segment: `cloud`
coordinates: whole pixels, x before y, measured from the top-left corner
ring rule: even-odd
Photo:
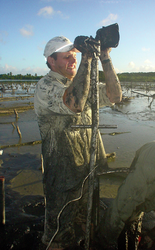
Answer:
[[[110,24],[114,21],[116,21],[118,17],[117,14],[111,14],[113,13],[109,14],[107,18],[102,20],[100,23],[100,26],[104,26]]]
[[[51,6],[47,6],[39,10],[39,11],[37,15],[47,17],[52,17],[54,15],[54,11],[52,7]]]
[[[57,14],[63,19],[68,19],[69,17],[70,16],[65,16],[61,11],[57,11],[56,14]]]
[[[151,65],[141,65],[138,70],[138,72],[154,72],[155,70],[155,66]]]
[[[155,66],[150,64],[152,63],[148,60],[145,60],[144,65],[143,64],[139,66],[136,66],[134,62],[130,62],[128,65],[129,69],[130,67],[129,72],[154,72],[155,70]]]
[[[57,10],[59,11],[55,11],[51,6],[47,6],[39,10],[38,14],[36,15],[41,16],[42,16],[46,18],[51,18],[55,15],[59,15],[60,17],[64,19],[68,19],[69,17],[64,15],[61,11]]]
[[[148,59],[143,62],[146,64],[151,64],[151,61]]]
[[[18,68],[11,65],[5,64],[5,66],[4,67],[0,67],[0,70],[1,74],[7,74],[11,72],[12,72],[13,75],[21,74],[24,75],[29,74],[33,75],[37,73],[37,75],[44,75],[48,73],[49,72],[49,68],[48,70],[47,66],[41,68],[39,67],[29,67],[21,69]]]
[[[143,46],[142,51],[147,52],[145,51],[150,51],[150,48],[146,48],[144,47]]]
[[[131,61],[128,65],[130,68],[134,68],[135,66],[134,62]]]
[[[49,68],[48,70],[47,66],[41,68],[39,67],[32,67],[34,68],[30,67],[29,67],[22,69],[20,74],[26,75],[27,73],[33,75],[37,74],[38,76],[43,75],[43,76],[47,74],[49,72]]]
[[[33,36],[34,32],[33,34],[33,26],[29,25],[26,25],[25,29],[24,27],[20,29],[20,32],[22,36],[28,37]]]
[[[122,73],[123,71],[115,67],[114,68],[116,73],[119,74],[117,73]]]
[[[10,66],[7,64],[6,63],[4,67],[0,67],[1,74],[6,74],[10,72],[16,71],[16,67]]]

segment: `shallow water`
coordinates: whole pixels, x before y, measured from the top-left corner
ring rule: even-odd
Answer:
[[[100,110],[100,124],[117,125],[117,129],[108,129],[100,130],[104,144],[106,153],[116,152],[116,158],[109,163],[110,168],[129,168],[132,161],[134,157],[136,151],[143,145],[148,142],[155,140],[155,125],[154,121],[155,115],[155,104],[154,99],[150,96],[154,95],[155,91],[155,84],[152,84],[151,89],[145,89],[140,85],[133,88],[126,86],[122,88],[124,96],[131,98],[131,100],[123,103],[123,104],[116,105],[112,108],[107,107]],[[117,190],[126,175],[118,174],[117,176],[111,174],[100,177],[100,197],[106,197],[113,198],[117,195]],[[143,94],[141,95],[134,92],[136,92]],[[111,135],[114,133],[118,133],[119,134]]]
[[[37,235],[35,241],[41,242],[41,237],[43,232],[44,214],[44,203],[42,181],[41,160],[40,156],[41,152],[41,144],[33,146],[28,146],[12,147],[4,149],[3,153],[0,157],[0,175],[5,176],[5,201],[6,225],[20,233],[17,236],[14,232],[10,235],[8,244],[11,250],[14,243],[15,247],[21,238],[23,225],[23,231],[27,235],[30,230],[31,233],[30,226],[32,224]],[[142,87],[143,83],[133,87],[130,84],[122,88],[124,95],[128,97],[132,97],[131,101],[124,102],[111,108],[107,107],[100,109],[100,124],[117,125],[117,129],[100,129],[102,136],[106,153],[116,152],[116,158],[112,161],[108,163],[111,168],[122,168],[130,166],[136,150],[144,144],[155,139],[154,138],[155,126],[154,122],[155,110],[155,104],[152,97],[147,97],[154,94],[155,88],[155,83],[150,89]],[[40,135],[34,110],[30,110],[19,114],[19,118],[17,120],[14,115],[0,116],[0,145],[10,145],[38,140],[40,140]],[[116,196],[118,188],[125,178],[126,174],[110,174],[100,177],[100,197],[110,200]],[[34,90],[29,90],[29,93],[25,90],[18,88],[18,92],[6,91],[3,96],[27,95],[32,94]],[[145,219],[145,227],[149,229],[155,226],[155,216],[153,212],[153,216]],[[19,127],[23,137],[20,139],[16,129],[12,126],[12,122]],[[132,91],[139,92],[144,95],[140,95]],[[16,101],[19,103],[24,101]],[[0,103],[1,106],[5,103]]]
[[[117,125],[117,129],[112,131],[108,130],[101,131],[101,133],[107,133],[114,132],[123,133],[114,136],[108,135],[104,135],[102,136],[104,143],[106,151],[111,152],[115,151],[117,156],[115,162],[111,163],[112,165],[116,165],[116,167],[129,167],[130,164],[134,156],[136,150],[144,144],[155,139],[154,133],[155,131],[155,125],[154,121],[155,117],[155,103],[153,98],[138,94],[133,92],[133,91],[150,96],[154,94],[153,90],[148,91],[136,88],[129,89],[123,88],[123,93],[127,96],[133,99],[124,103],[123,104],[115,105],[113,109],[107,108],[100,110],[100,123],[108,122],[108,123]],[[150,107],[151,101],[152,103]]]
[[[100,109],[100,124],[117,125],[117,129],[100,129],[102,136],[106,152],[107,153],[116,152],[116,158],[109,163],[110,168],[124,168],[129,167],[134,157],[136,150],[146,143],[155,139],[154,135],[155,129],[154,119],[155,117],[155,106],[154,99],[151,97],[154,93],[155,88],[155,84],[152,84],[150,89],[144,89],[143,83],[138,85],[134,87],[129,84],[122,87],[124,97],[125,96],[131,98],[131,100],[123,102],[123,104],[116,105],[112,108],[107,107]],[[34,110],[30,110],[19,114],[19,118],[17,120],[14,114],[9,116],[0,116],[0,145],[11,145],[16,144],[20,142],[23,143],[37,140],[41,139]],[[41,155],[41,144],[38,145],[32,146],[11,147],[3,150],[3,154],[4,158],[7,154],[26,154]],[[11,122],[14,122],[15,125],[18,125],[22,134],[22,138],[20,139],[16,129],[12,126]],[[102,184],[106,182],[104,176],[101,180],[101,189],[103,188]],[[122,180],[121,178],[119,182],[116,181],[116,190]],[[134,92],[136,92],[140,93],[144,95],[141,95]],[[7,173],[5,173],[5,177],[7,178]],[[34,85],[32,84],[32,88],[34,89]],[[112,178],[111,174],[108,178]],[[114,180],[113,181],[113,185],[115,185]],[[8,124],[4,124],[5,121]],[[3,93],[4,98],[5,93]]]
[[[23,96],[31,94],[34,94],[35,88],[37,82],[35,79],[34,81],[30,80],[29,81],[23,80],[0,80],[0,84],[1,96],[6,97],[19,96],[17,95]]]

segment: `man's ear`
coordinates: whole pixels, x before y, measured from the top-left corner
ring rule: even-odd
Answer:
[[[48,62],[51,68],[52,70],[55,65],[55,59],[54,58],[49,56],[47,59]]]

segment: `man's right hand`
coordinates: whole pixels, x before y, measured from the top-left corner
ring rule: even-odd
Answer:
[[[94,52],[95,53],[99,56],[100,52],[100,43],[95,40],[92,36],[88,37],[89,36],[77,36],[74,41],[74,45],[76,49],[80,51],[82,54],[86,54],[90,56],[91,58]]]

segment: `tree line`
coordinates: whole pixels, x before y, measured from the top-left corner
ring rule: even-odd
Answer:
[[[155,82],[155,72],[138,72],[136,73],[119,73],[117,74],[120,81],[123,82]],[[99,71],[99,80],[100,82],[104,82],[105,80],[104,73],[103,71]]]
[[[121,82],[155,82],[155,72],[145,72],[147,73],[141,72],[137,72],[139,73],[119,73],[117,74]],[[38,80],[44,76],[39,76],[37,74],[33,75],[29,74],[23,75],[19,74],[15,75],[14,76],[11,72],[7,74],[0,74],[0,79],[3,80],[3,79],[8,80]],[[99,80],[100,82],[104,82],[105,80],[104,73],[103,71],[99,71]]]
[[[21,74],[13,75],[11,71],[10,73],[6,74],[0,74],[0,79],[3,80],[3,79],[6,80],[38,80],[44,76],[38,76],[37,74],[33,75],[29,74],[23,75]]]

